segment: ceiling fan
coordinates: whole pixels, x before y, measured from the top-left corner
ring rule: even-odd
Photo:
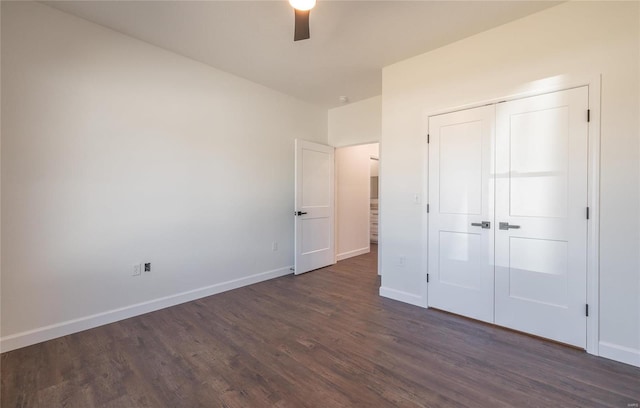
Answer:
[[[309,18],[310,10],[316,5],[316,0],[289,0],[289,2],[294,9],[295,17],[294,41],[304,40],[310,38],[309,22]]]

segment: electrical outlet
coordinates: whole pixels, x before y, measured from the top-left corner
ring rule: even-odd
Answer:
[[[278,251],[278,242],[275,242],[275,240],[272,244],[272,251]]]
[[[151,263],[144,263],[144,272],[151,272]]]
[[[398,266],[403,267],[406,265],[406,257],[402,255],[403,256],[399,256],[398,261]]]
[[[142,268],[142,264],[135,264],[134,263],[133,268],[132,276],[137,276],[141,275]]]

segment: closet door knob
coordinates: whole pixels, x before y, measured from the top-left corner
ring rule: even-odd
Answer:
[[[518,225],[511,225],[507,222],[500,222],[499,225],[499,229],[502,230],[516,229],[520,229],[520,226]]]

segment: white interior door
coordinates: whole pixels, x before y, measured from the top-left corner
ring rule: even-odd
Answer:
[[[582,87],[498,104],[496,109],[496,216],[495,323],[504,326],[584,348],[586,344],[586,272],[587,250],[587,192],[588,126],[587,122],[588,88]]]
[[[430,279],[428,287],[428,302],[429,306],[493,323],[494,294],[493,201],[493,126],[495,119],[495,107],[492,105],[473,109],[429,117],[429,196],[430,202],[429,225],[429,251],[428,264]]]
[[[295,274],[299,274],[323,267],[335,263],[334,226],[334,148],[326,145],[300,140],[295,140],[295,259],[294,264]]]

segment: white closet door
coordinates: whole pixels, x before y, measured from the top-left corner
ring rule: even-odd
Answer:
[[[428,289],[428,306],[493,323],[494,294],[493,202],[493,184],[492,180],[493,166],[492,147],[495,106],[486,106],[432,117],[429,120],[429,191],[430,203],[429,226],[429,258],[428,263],[430,278]],[[490,226],[481,227],[482,222],[491,222]]]
[[[583,87],[499,104],[496,109],[496,148],[495,311],[495,323],[504,326],[584,348],[586,344],[586,287],[587,231],[586,208],[587,203],[588,87]]]

